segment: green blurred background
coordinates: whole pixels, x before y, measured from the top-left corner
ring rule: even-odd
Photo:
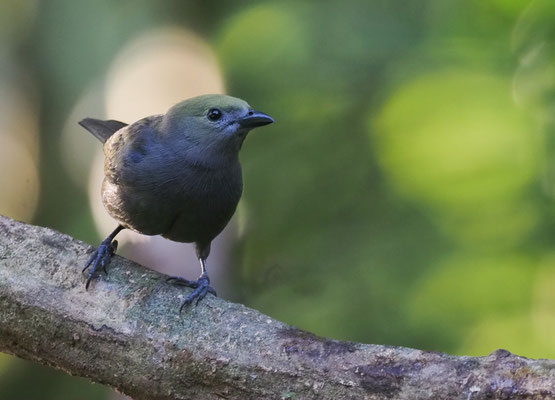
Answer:
[[[75,123],[85,116],[108,117],[128,121],[162,111],[176,100],[209,91],[227,91],[275,117],[277,123],[250,136],[242,150],[245,190],[236,220],[226,297],[317,334],[338,339],[414,347],[458,354],[485,355],[500,347],[528,357],[555,359],[555,3],[551,0],[479,0],[234,1],[27,1],[4,0],[0,6],[0,214],[54,228],[96,245],[103,238],[90,206],[99,202],[98,192],[88,189],[102,178],[89,174],[101,148]],[[111,390],[0,354],[0,398],[63,398],[104,399],[112,396]]]

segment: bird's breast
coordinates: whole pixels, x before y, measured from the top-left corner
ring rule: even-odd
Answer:
[[[210,242],[224,229],[234,213],[242,193],[242,179],[240,167],[233,167],[214,169],[198,167],[193,174],[189,173],[179,183],[179,193],[176,199],[177,206],[174,220],[168,230],[162,235],[172,240],[183,242]]]

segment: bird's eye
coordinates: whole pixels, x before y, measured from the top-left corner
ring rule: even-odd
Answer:
[[[207,114],[207,118],[212,121],[216,121],[220,119],[221,118],[223,114],[220,110],[216,108],[213,108],[209,110]]]

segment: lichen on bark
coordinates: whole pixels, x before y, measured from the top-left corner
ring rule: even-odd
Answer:
[[[97,279],[86,292],[81,269],[93,248],[64,234],[0,217],[0,350],[111,386],[135,399],[470,399],[555,399],[555,360],[528,360],[501,349],[486,357],[458,357],[406,348],[345,342],[322,338],[275,320],[252,309],[208,295],[199,306],[179,313],[179,297],[184,289],[165,284],[165,277],[121,257],[112,260],[108,279]]]

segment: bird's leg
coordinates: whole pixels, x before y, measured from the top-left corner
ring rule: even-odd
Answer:
[[[119,225],[101,244],[91,255],[82,271],[83,273],[90,265],[91,267],[85,287],[87,290],[91,281],[99,265],[102,267],[103,271],[107,274],[106,267],[117,248],[118,242],[114,238],[120,231],[124,229],[123,225]]]
[[[207,293],[211,293],[215,296],[217,295],[215,290],[210,286],[210,280],[206,270],[206,258],[198,258],[201,266],[201,274],[198,280],[194,281],[190,281],[180,277],[171,277],[167,279],[167,282],[171,282],[178,285],[192,288],[195,290],[190,294],[189,294],[182,304],[180,308],[180,313],[183,308],[191,303],[196,300],[196,305],[205,297]]]

